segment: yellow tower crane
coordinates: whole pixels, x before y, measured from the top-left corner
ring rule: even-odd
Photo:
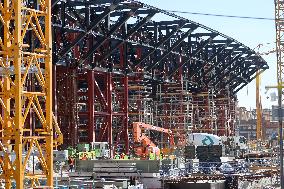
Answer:
[[[262,139],[262,109],[261,104],[260,87],[260,73],[261,72],[257,71],[256,76],[256,114],[257,118],[256,133],[257,141],[261,141]]]
[[[262,119],[262,107],[260,91],[260,85],[261,75],[263,71],[261,71],[257,70],[256,75],[256,137],[258,142],[261,142],[262,138],[263,140]],[[260,49],[264,44],[260,44],[254,49],[257,49],[257,54],[261,56],[264,55],[268,55],[272,53],[275,53],[275,49],[270,50],[265,52],[260,53]],[[265,44],[270,44],[271,43],[267,43]]]
[[[279,130],[279,135],[280,141],[279,139],[280,147],[280,179],[281,189],[284,189],[283,165],[283,137],[282,116],[282,100],[284,75],[283,71],[284,63],[283,55],[284,55],[283,49],[284,45],[284,1],[282,0],[276,0],[274,1],[275,5],[275,16],[276,36],[276,45],[277,65],[277,79],[278,99],[278,106]]]
[[[0,105],[1,109],[0,122],[1,126],[0,133],[0,143],[1,173],[0,178],[5,180],[5,188],[10,189],[15,182],[17,189],[28,188],[34,188],[42,185],[41,179],[45,180],[45,184],[46,188],[53,188],[53,153],[52,98],[52,59],[51,18],[51,0],[2,0],[0,3],[0,19],[2,27],[1,33],[0,44]],[[43,170],[37,172],[27,169],[27,166],[32,154],[36,154]],[[30,124],[30,119],[35,124]]]

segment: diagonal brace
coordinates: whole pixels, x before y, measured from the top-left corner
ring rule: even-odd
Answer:
[[[138,9],[135,9],[128,12],[122,16],[116,24],[112,27],[107,35],[97,41],[93,47],[82,57],[78,63],[78,65],[80,65],[84,63],[97,49],[103,45],[103,43],[107,41],[115,31],[121,27],[131,16],[133,16]]]
[[[223,57],[216,62],[215,61],[214,65],[212,65],[208,68],[204,74],[205,76],[212,72],[213,69],[217,67],[221,64],[231,55],[235,48],[236,48],[238,47],[233,47],[233,49],[231,49],[223,55]],[[197,81],[196,79],[197,82],[201,80],[202,77],[199,77]]]
[[[84,33],[80,33],[77,38],[64,49],[63,50],[60,54],[59,57],[59,59],[64,56],[76,45],[92,30],[96,27],[98,23],[102,21],[109,13],[117,8],[119,4],[120,0],[116,0],[112,5],[108,7],[105,11],[96,18],[90,27],[88,27]]]
[[[238,68],[240,66],[246,61],[248,57],[244,58],[240,58],[242,59],[240,61],[237,61],[237,59],[234,61],[230,63],[224,68],[223,69],[223,73],[221,74],[222,73],[218,74],[218,75],[212,85],[215,86],[220,83],[225,76],[233,70]],[[229,68],[227,72],[225,72],[226,69],[235,62],[237,63],[233,66],[234,67]]]
[[[194,26],[185,33],[184,33],[180,39],[179,39],[168,49],[159,57],[158,57],[156,62],[145,69],[148,71],[152,69],[157,65],[166,57],[181,43],[182,43],[184,39],[188,37],[197,27],[198,29],[198,26],[194,25]]]
[[[175,68],[174,69],[171,73],[170,71],[169,77],[172,77],[177,71],[191,60],[195,58],[195,56],[203,50],[203,48],[211,42],[211,40],[217,36],[217,34],[213,33],[213,35],[207,39],[207,40],[203,42],[199,48],[191,55],[190,55],[189,59],[188,59],[181,64],[179,65]]]
[[[241,58],[242,54],[239,54],[237,55],[228,63],[223,67],[222,66],[222,71],[228,69],[226,68],[230,68],[228,67],[233,64],[240,59],[238,58]],[[210,82],[217,77],[214,76],[212,77],[211,77],[205,81],[209,83]]]
[[[175,27],[172,31],[163,38],[163,40],[160,40],[152,50],[148,51],[148,53],[143,56],[140,60],[140,61],[135,64],[134,69],[136,68],[144,61],[152,54],[163,44],[169,40],[175,33],[183,27],[186,23],[185,21],[182,21],[179,25]]]
[[[100,89],[100,88],[95,78],[94,81],[94,86],[95,94],[97,95],[98,99],[99,100],[101,105],[102,105],[104,109],[107,107],[107,103],[105,98],[101,90]]]
[[[138,23],[132,28],[128,31],[124,38],[124,40],[126,40],[138,30],[152,18],[156,13],[157,12],[153,12],[151,13],[145,17]],[[126,41],[120,41],[113,47],[112,47],[110,51],[104,54],[102,58],[100,59],[99,64],[105,59],[111,55],[111,54],[121,45]]]

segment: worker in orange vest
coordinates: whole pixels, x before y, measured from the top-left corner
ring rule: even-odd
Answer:
[[[120,159],[124,159],[125,155],[126,154],[122,153],[121,152]]]
[[[2,156],[0,156],[0,167],[2,170],[3,172],[4,159],[4,157]]]
[[[72,172],[74,167],[74,161],[75,161],[73,157],[71,156],[69,156],[68,161],[69,167],[69,171]]]
[[[83,155],[82,160],[87,160],[88,159],[86,154],[84,154],[84,157]]]

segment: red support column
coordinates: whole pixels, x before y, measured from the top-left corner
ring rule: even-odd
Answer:
[[[128,124],[129,117],[128,110],[128,76],[124,76],[124,100],[123,104],[124,112],[125,114],[123,119],[124,121],[124,129],[125,145],[125,152],[128,153],[129,153],[129,141]]]
[[[95,142],[95,138],[94,125],[95,125],[94,120],[94,95],[95,97],[94,90],[94,80],[95,80],[93,71],[88,71],[87,79],[88,85],[88,111],[89,115],[88,126],[88,141],[91,142]]]
[[[52,80],[53,94],[54,94],[52,100],[53,98],[53,112],[56,118],[57,116],[57,88],[56,83],[57,85],[56,78],[56,70],[57,70],[55,65],[52,65],[52,70],[53,74],[52,76]]]
[[[56,84],[57,109],[57,120],[64,137],[64,143],[63,147],[74,146],[78,143],[77,126],[77,111],[76,106],[77,100],[76,96],[77,90],[77,78],[78,80],[76,70],[61,66],[56,66],[56,80],[57,86]]]
[[[113,117],[112,106],[112,75],[111,73],[107,73],[107,111],[108,113],[106,123],[107,121],[108,133],[108,141],[110,149],[110,155],[112,158],[113,152],[113,144],[112,127],[112,121]]]

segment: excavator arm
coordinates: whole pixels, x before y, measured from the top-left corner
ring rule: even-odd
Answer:
[[[174,146],[174,139],[172,131],[170,129],[166,129],[164,128],[158,127],[148,124],[147,124],[140,122],[134,122],[133,125],[133,132],[134,142],[141,143],[142,148],[152,147],[156,147],[156,143],[155,145],[142,131],[142,129],[157,131],[163,133],[165,133],[169,135],[169,142],[170,146]],[[140,151],[142,150],[140,149],[139,149]]]

